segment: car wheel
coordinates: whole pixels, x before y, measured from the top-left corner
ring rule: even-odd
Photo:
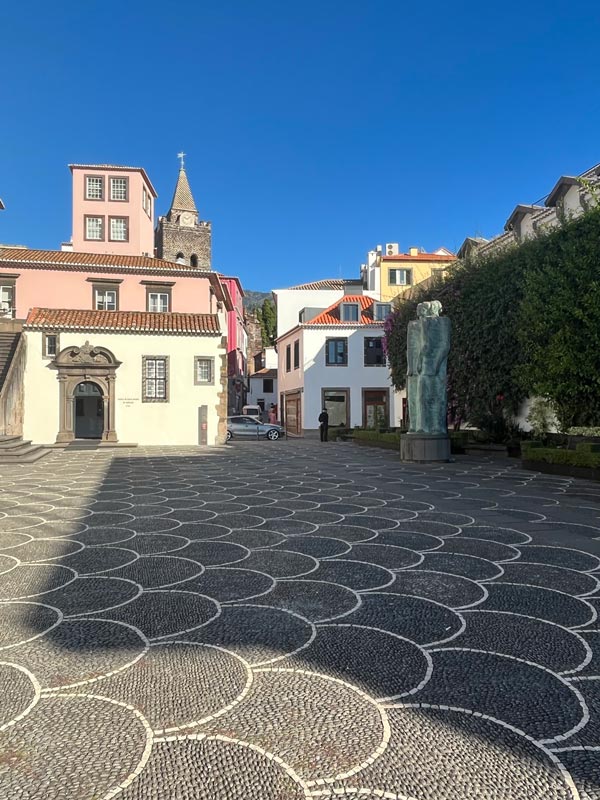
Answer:
[[[232,438],[232,434],[230,430],[227,430],[226,437],[226,441],[230,441]]]
[[[275,440],[279,439],[280,435],[278,431],[274,429],[272,429],[267,432],[267,438],[270,440]]]

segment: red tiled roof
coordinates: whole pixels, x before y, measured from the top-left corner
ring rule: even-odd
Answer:
[[[277,369],[269,368],[263,368],[249,375],[250,378],[259,376],[262,378],[277,378]]]
[[[108,332],[183,334],[220,334],[220,329],[218,315],[204,314],[137,312],[133,311],[106,311],[34,308],[29,312],[25,325],[28,329],[81,330],[96,330]]]
[[[12,266],[16,264],[32,268],[48,268],[57,267],[67,269],[87,269],[91,267],[101,267],[111,270],[149,272],[177,272],[208,276],[214,274],[210,270],[194,268],[185,264],[181,264],[146,256],[141,256],[85,253],[70,251],[41,250],[15,247],[0,247],[0,266]]]
[[[374,299],[363,295],[347,295],[337,301],[314,318],[303,324],[308,325],[335,325],[349,327],[356,325],[368,325],[372,326],[383,327],[383,322],[373,320],[373,311]],[[341,320],[341,315],[340,306],[346,303],[358,304],[360,308],[360,317],[359,322],[347,322]]]
[[[391,255],[382,254],[382,259],[388,261],[429,261],[434,262],[438,261],[447,262],[453,261],[458,258],[454,255],[444,255],[432,253],[420,253],[416,255],[405,254]]]
[[[362,285],[362,280],[358,279],[324,279],[313,282],[298,285],[290,287],[289,288],[293,290],[344,290],[346,286],[353,285]]]

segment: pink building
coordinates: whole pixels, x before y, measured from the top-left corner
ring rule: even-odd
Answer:
[[[144,169],[111,165],[87,165],[71,164],[73,197],[72,204],[72,250],[79,252],[140,256],[152,256],[154,252],[154,201],[157,195]]]
[[[244,321],[243,299],[244,293],[240,280],[235,277],[220,276],[221,281],[228,291],[231,298],[232,308],[228,313],[228,343],[227,347],[228,369],[228,405],[230,414],[240,413],[244,404],[247,390],[247,334]]]
[[[1,298],[0,315],[24,320],[33,307],[109,311],[130,311],[204,313],[217,313],[217,303],[225,302],[227,309],[231,308],[228,293],[215,273],[144,256],[97,254],[62,251],[33,250],[21,248],[0,248],[0,286]]]

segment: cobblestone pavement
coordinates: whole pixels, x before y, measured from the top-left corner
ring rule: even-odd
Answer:
[[[341,443],[259,442],[212,450],[142,448],[124,451],[56,451],[35,466],[0,469],[0,797],[9,800],[225,800],[376,797],[424,800],[599,800],[600,786],[600,502],[597,484],[521,471],[515,462],[467,457],[445,466],[402,466],[393,453]]]

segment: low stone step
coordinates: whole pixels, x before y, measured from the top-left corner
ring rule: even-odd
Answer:
[[[11,447],[0,448],[0,456],[15,456],[22,455],[27,453],[34,447],[40,447],[38,446],[33,446],[30,441],[26,442],[20,441],[22,442],[15,442]]]
[[[16,434],[12,435],[4,434],[6,435],[0,435],[0,448],[4,444],[8,444],[12,443],[16,441],[20,442],[22,441],[22,437]]]
[[[0,451],[0,465],[11,465],[28,464],[36,462],[48,454],[50,450],[40,445],[28,445],[26,450],[16,453],[13,451]]]
[[[7,452],[14,452],[24,447],[27,447],[31,445],[31,440],[24,441],[20,437],[16,436],[4,441],[0,440],[0,453]]]

